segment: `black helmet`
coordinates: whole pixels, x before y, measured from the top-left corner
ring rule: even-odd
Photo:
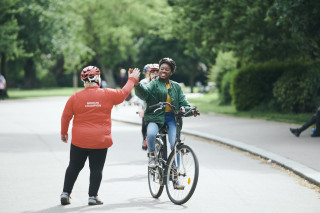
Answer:
[[[176,68],[176,64],[174,60],[168,57],[166,58],[164,58],[159,61],[159,68],[163,63],[167,63],[170,67],[173,74]]]

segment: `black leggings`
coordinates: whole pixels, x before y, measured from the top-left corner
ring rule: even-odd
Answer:
[[[0,99],[4,100],[5,96],[5,90],[0,89]]]
[[[142,127],[141,131],[142,133],[143,141],[146,139],[147,127],[145,123],[144,118],[142,118]]]
[[[86,149],[75,146],[71,143],[70,154],[70,160],[69,165],[66,171],[63,192],[67,192],[71,194],[74,184],[80,172],[84,166],[88,156],[89,157],[90,179],[89,192],[89,196],[97,196],[100,185],[102,178],[102,173],[108,149]]]

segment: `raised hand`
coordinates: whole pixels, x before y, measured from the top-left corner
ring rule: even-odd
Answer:
[[[129,68],[128,74],[129,78],[131,77],[135,78],[137,83],[139,82],[140,73],[140,69],[136,68],[132,69],[133,68]]]

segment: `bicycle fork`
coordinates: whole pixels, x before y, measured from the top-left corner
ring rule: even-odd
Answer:
[[[177,164],[173,166],[175,166],[177,170],[177,174],[175,175],[180,176],[186,176],[185,170],[186,172],[184,161],[183,155],[186,154],[182,149],[181,152],[177,154],[177,144],[175,144],[173,149],[174,153],[174,163]],[[178,160],[179,157],[179,162]]]
[[[157,137],[156,139],[160,146],[161,147],[157,147],[156,153],[157,151],[156,158],[157,165],[156,168],[154,169],[156,174],[157,172],[160,178],[159,179],[160,185],[165,185],[165,168],[167,163],[166,158],[166,145],[161,138],[163,138],[162,134],[161,137]]]

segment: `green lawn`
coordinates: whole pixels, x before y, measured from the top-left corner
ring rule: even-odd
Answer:
[[[235,107],[231,105],[219,105],[218,96],[217,94],[206,94],[202,97],[198,98],[190,98],[188,99],[191,104],[197,106],[201,113],[209,113],[225,114],[238,117],[252,118],[268,120],[300,124],[305,123],[312,115],[312,113],[302,113],[298,114],[288,113],[283,113],[268,111],[259,111],[255,110],[245,111],[240,112],[236,111]]]
[[[76,88],[78,89],[72,88],[47,88],[45,89],[33,89],[29,90],[13,89],[8,89],[8,95],[10,99],[25,98],[36,97],[40,97],[59,96],[69,96],[78,91],[84,88]]]
[[[238,117],[252,118],[270,120],[290,123],[294,123],[301,124],[307,121],[311,117],[312,113],[304,113],[298,114],[286,113],[282,113],[267,111],[262,112],[255,110],[240,112],[236,111],[235,107],[231,105],[219,105],[218,95],[214,93],[212,94],[205,94],[204,96],[196,98],[190,98],[188,99],[191,104],[197,106],[201,113],[207,113],[211,114],[215,113],[220,114],[225,114]],[[78,89],[70,88],[48,88],[46,89],[36,89],[28,90],[12,89],[8,89],[8,94],[11,99],[23,98],[38,97],[61,96],[71,96],[74,92],[84,89],[82,88],[76,88]]]

